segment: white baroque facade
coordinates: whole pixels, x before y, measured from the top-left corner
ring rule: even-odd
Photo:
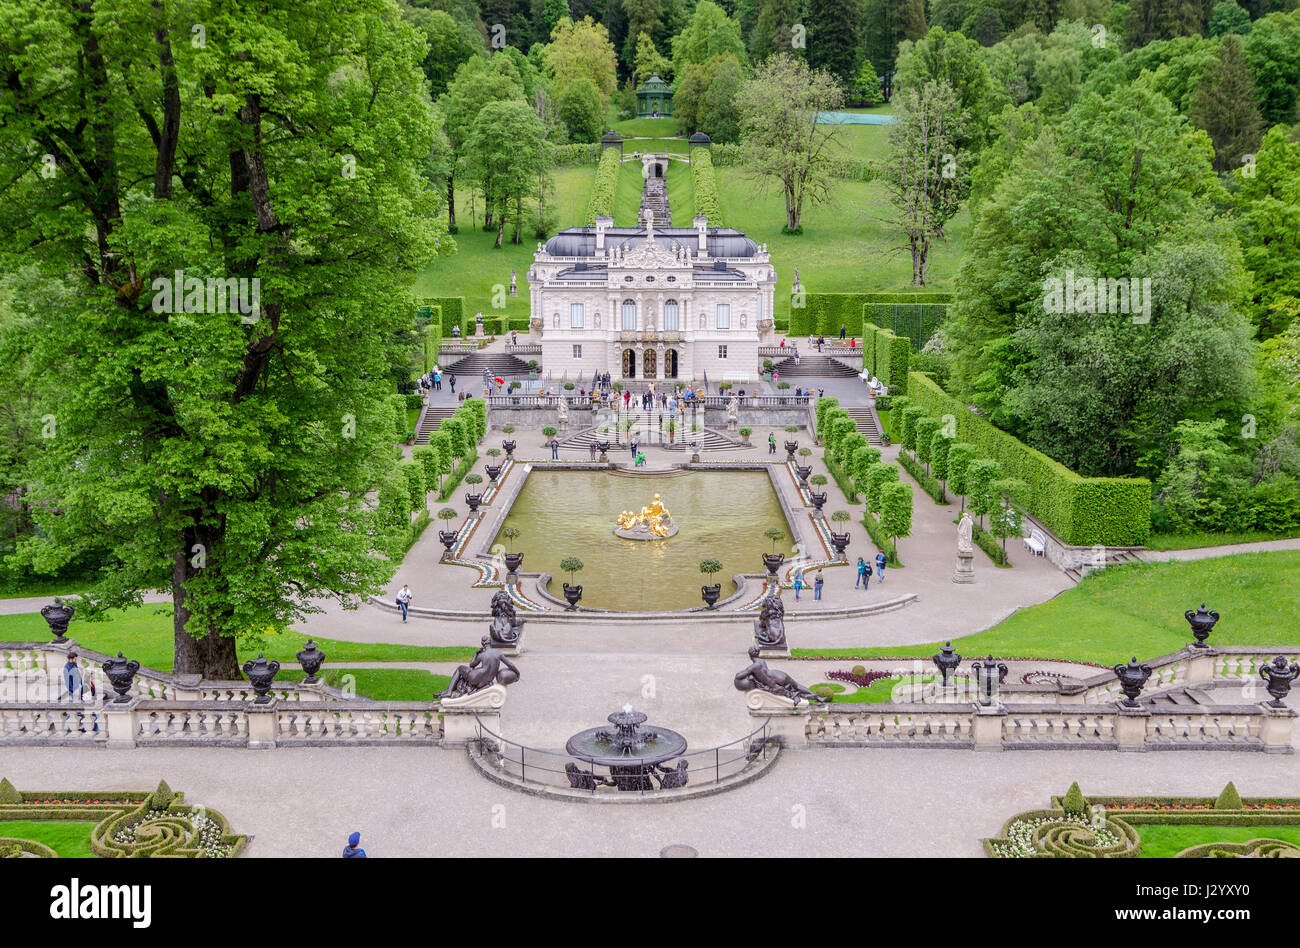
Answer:
[[[528,275],[532,339],[542,345],[541,365],[549,378],[582,383],[606,371],[616,380],[644,383],[658,380],[755,382],[759,377],[758,345],[771,341],[776,274],[766,250],[737,230],[708,227],[706,218],[696,217],[693,228],[656,228],[649,220],[634,228],[615,228],[611,218],[598,218],[595,228],[567,228],[539,247]]]

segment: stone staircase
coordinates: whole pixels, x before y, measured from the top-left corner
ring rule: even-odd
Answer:
[[[863,407],[851,407],[845,406],[845,410],[851,419],[855,422],[858,431],[867,437],[868,443],[875,447],[883,444],[883,435],[878,418],[873,407],[869,406]]]
[[[454,414],[455,408],[447,406],[425,406],[416,428],[416,433],[414,441],[415,445],[424,445],[428,444],[430,436],[439,426],[443,420],[450,417]]]
[[[1139,558],[1130,552],[1119,550],[1114,551],[1106,550],[1104,565],[1094,565],[1083,568],[1072,568],[1064,571],[1066,576],[1076,583],[1080,582],[1085,569],[1089,571],[1102,568],[1106,566],[1119,565],[1132,562],[1138,562]]]
[[[644,221],[648,213],[653,213],[653,220],[657,227],[669,227],[670,217],[665,178],[652,176],[646,179],[643,191],[640,213],[640,220]]]
[[[792,356],[773,364],[782,379],[794,378],[831,377],[857,377],[859,371],[830,357],[815,354],[805,355],[801,353],[800,362],[797,366]]]
[[[669,443],[667,430],[658,428],[657,413],[653,414],[644,411],[630,416],[623,414],[624,419],[630,417],[637,422],[631,433],[643,443],[668,450],[687,450],[691,440],[696,440],[701,451],[754,447],[749,443],[731,438],[713,429],[705,428],[697,432],[677,430],[673,443]],[[560,440],[561,446],[587,450],[590,443],[604,440],[609,442],[611,453],[620,442],[622,450],[627,450],[628,433],[624,431],[600,433],[593,427],[589,427]]]
[[[480,379],[485,371],[494,376],[505,377],[525,375],[530,371],[526,362],[513,355],[487,350],[479,350],[451,361],[442,362],[443,373],[454,373],[458,379],[467,381]]]

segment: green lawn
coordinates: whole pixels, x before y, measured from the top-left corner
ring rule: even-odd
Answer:
[[[1241,532],[1199,532],[1183,534],[1152,534],[1147,543],[1148,548],[1154,550],[1179,550],[1224,545],[1267,541],[1292,538],[1286,534],[1273,534],[1260,531],[1245,531]]]
[[[0,821],[0,837],[27,839],[45,844],[63,858],[93,858],[90,842],[94,828],[99,824],[95,821],[53,820],[31,821],[7,821]]]
[[[1208,843],[1223,842],[1241,843],[1260,838],[1276,839],[1300,845],[1300,826],[1239,826],[1134,824],[1141,839],[1141,848],[1140,858],[1169,858],[1189,847]]]
[[[667,138],[676,137],[681,134],[678,130],[676,120],[672,118],[638,118],[612,122],[610,128],[626,139],[630,137],[645,138]],[[636,150],[641,147],[629,145],[625,146],[625,151]]]
[[[116,613],[106,621],[92,622],[74,619],[69,631],[70,637],[85,648],[109,654],[120,652],[148,667],[170,673],[173,666],[172,623],[168,608],[156,606],[146,606],[139,609]],[[467,662],[476,650],[470,647],[418,646],[375,643],[356,643],[322,638],[316,640],[330,662]],[[38,612],[0,617],[0,641],[43,641],[49,638],[48,626]],[[265,640],[263,647],[267,658],[296,664],[296,654],[307,639],[300,633],[290,632]],[[256,657],[259,648],[239,645],[240,661]]]
[[[1204,601],[1223,615],[1210,638],[1211,644],[1260,646],[1277,645],[1294,646],[1300,639],[1300,550],[1237,555],[1190,562],[1135,564],[1108,568],[1089,575],[1080,584],[1045,603],[1019,611],[987,631],[952,641],[959,652],[969,657],[991,653],[1000,657],[1028,657],[1091,661],[1111,665],[1135,655],[1146,660],[1172,652],[1193,640],[1183,613]],[[879,648],[792,649],[795,656],[849,658],[894,657],[930,657],[941,642],[923,645]]]
[[[330,668],[322,671],[321,676],[328,686],[343,689],[352,687],[358,695],[380,701],[429,701],[436,694],[446,689],[449,682],[449,676],[436,674],[418,669]],[[286,669],[277,674],[276,681],[298,681],[306,676],[300,668]],[[344,676],[352,676],[351,682]]]
[[[614,217],[615,227],[631,227],[636,225],[638,221],[644,180],[641,163],[636,161],[625,161],[620,166],[614,204]]]
[[[682,162],[670,161],[666,170],[666,182],[672,227],[691,227],[695,211],[694,202],[693,183],[689,165]]]

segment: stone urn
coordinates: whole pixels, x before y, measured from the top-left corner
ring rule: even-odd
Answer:
[[[996,700],[999,686],[1005,679],[1008,673],[1007,664],[995,662],[991,654],[984,660],[974,660],[972,667],[978,688],[978,703],[986,707],[994,704]]]
[[[799,446],[798,441],[785,441],[784,446],[787,453],[787,461],[793,462]]]
[[[102,663],[102,668],[112,687],[118,694],[113,703],[123,703],[131,700],[130,690],[134,678],[140,667],[140,662],[133,660],[126,660],[120,650],[117,657],[108,659]]]
[[[274,678],[281,666],[278,661],[267,661],[260,652],[257,659],[246,661],[242,667],[245,674],[248,678],[257,696],[254,703],[259,704],[269,703],[271,699],[269,695]]]
[[[516,447],[516,442],[512,440],[506,440],[502,442],[502,448],[508,458],[513,458],[513,452]]]
[[[582,597],[582,585],[571,586],[567,583],[563,583],[563,593],[566,600],[569,603],[568,610],[575,610]]]
[[[477,509],[482,503],[482,494],[480,493],[474,494],[468,492],[465,496],[465,500],[470,509],[471,514],[476,513]]]
[[[603,463],[608,463],[608,458],[607,454],[609,447],[609,441],[603,441],[601,442],[596,442],[596,446],[599,452],[599,461]]]
[[[524,557],[524,553],[511,553],[507,552],[504,556],[508,572],[513,573],[517,572],[523,561]]]
[[[297,653],[296,658],[306,675],[303,681],[307,684],[313,684],[319,681],[318,673],[326,657],[325,653],[318,648],[314,640],[308,640],[303,649]]]
[[[1267,703],[1274,707],[1284,707],[1283,699],[1288,695],[1294,681],[1300,674],[1300,664],[1293,662],[1288,666],[1286,658],[1282,656],[1277,656],[1270,662],[1261,667],[1260,674],[1267,682],[1267,691],[1274,699]]]
[[[821,512],[823,507],[827,500],[828,495],[827,492],[817,493],[809,491],[809,497],[810,501],[818,512]]]
[[[1203,648],[1208,648],[1206,641],[1219,618],[1219,612],[1212,610],[1207,610],[1206,604],[1202,603],[1197,611],[1187,610],[1184,615],[1191,627],[1192,633],[1196,640],[1192,647]]]
[[[450,554],[458,538],[458,531],[446,531],[438,530],[439,539],[444,546],[446,554]]]
[[[491,483],[495,483],[502,469],[502,465],[485,465],[485,471],[487,474]]]
[[[939,653],[932,656],[932,661],[941,672],[943,678],[942,685],[947,688],[951,674],[960,664],[962,657],[956,653],[950,641],[942,646]]]
[[[778,570],[784,561],[784,553],[776,553],[774,554],[762,554],[763,562],[768,574],[775,579]]]
[[[1135,708],[1139,707],[1137,699],[1152,673],[1150,666],[1145,664],[1139,664],[1134,656],[1127,665],[1119,664],[1115,665],[1113,669],[1119,680],[1125,699],[1121,704],[1126,707]]]
[[[712,609],[720,597],[721,587],[721,583],[712,585],[702,585],[701,589],[702,597],[708,609]]]
[[[829,534],[831,542],[837,557],[844,557],[846,549],[850,542],[850,534],[846,532],[841,534],[830,530]]]
[[[806,482],[812,471],[812,465],[803,466],[795,465],[794,468],[796,474],[801,482]]]
[[[57,598],[52,604],[47,605],[41,609],[41,614],[47,622],[53,637],[52,642],[57,645],[68,641],[67,632],[69,623],[75,612],[75,607],[64,603]]]

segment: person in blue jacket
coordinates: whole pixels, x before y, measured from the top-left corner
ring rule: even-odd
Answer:
[[[883,552],[878,552],[876,558],[876,570],[878,581],[883,583],[887,561]]]
[[[368,858],[365,850],[359,847],[360,837],[360,832],[353,832],[348,839],[348,844],[343,851],[342,858]]]

